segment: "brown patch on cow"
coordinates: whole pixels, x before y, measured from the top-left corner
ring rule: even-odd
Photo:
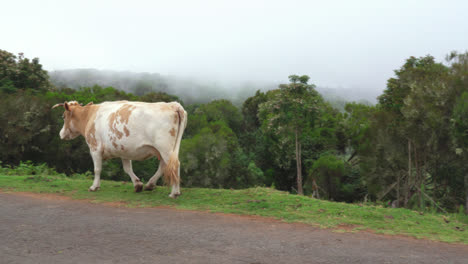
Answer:
[[[172,135],[171,136],[175,137],[176,133],[175,129],[173,128],[168,132]]]
[[[126,104],[121,107],[115,112],[110,114],[109,119],[109,127],[112,133],[115,134],[118,139],[122,138],[124,134],[124,132],[127,137],[130,135],[130,132],[126,126],[133,111],[136,107],[128,104]],[[118,129],[117,126],[118,124],[122,124],[124,125],[123,132]]]
[[[103,160],[106,160],[108,157],[109,156],[107,150],[104,145],[103,145],[101,149],[102,156]]]
[[[119,139],[122,138],[123,134],[117,129],[117,120],[116,122],[117,116],[117,112],[113,112],[115,113],[111,113],[109,117],[109,127],[112,133],[116,135]]]
[[[91,150],[96,151],[98,146],[95,133],[96,132],[94,120],[90,128],[86,134],[85,138],[87,142],[91,149]]]
[[[125,124],[128,124],[129,118],[131,114],[136,107],[131,105],[125,104],[127,105],[122,106],[117,112],[121,119],[121,122]]]
[[[68,103],[69,107],[69,111],[65,111],[64,116],[64,128],[71,130],[73,126],[74,133],[78,132],[84,137],[89,146],[92,151],[96,151],[98,148],[98,143],[96,135],[95,121],[96,113],[100,106],[89,105],[82,107],[77,101],[73,101]]]
[[[179,114],[177,113],[175,113],[174,118],[173,124],[174,122],[174,124],[178,124],[179,120]]]
[[[118,146],[113,140],[112,144],[116,150],[118,147]]]
[[[125,150],[124,146],[122,145],[120,145],[121,150]]]

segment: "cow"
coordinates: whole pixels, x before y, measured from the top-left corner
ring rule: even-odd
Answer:
[[[86,139],[94,165],[94,180],[88,191],[96,191],[100,189],[100,175],[102,168],[102,161],[113,158],[121,158],[124,171],[130,176],[136,193],[143,190],[143,183],[134,173],[132,169],[132,160],[144,160],[156,156],[160,161],[157,171],[144,187],[144,190],[153,190],[158,179],[164,174],[164,181],[172,187],[169,197],[174,198],[180,195],[180,164],[178,156],[182,136],[187,123],[187,113],[178,102],[164,103],[152,103],[125,101],[106,102],[99,104],[90,103],[84,106],[76,101],[55,104],[52,108],[63,106],[64,110],[63,116],[64,124],[60,132],[60,138],[64,140],[71,140],[81,135]]]

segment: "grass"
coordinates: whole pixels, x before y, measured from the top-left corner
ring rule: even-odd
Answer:
[[[395,209],[369,205],[340,203],[314,199],[308,197],[295,195],[268,188],[261,187],[237,190],[194,188],[182,188],[182,196],[177,199],[168,199],[169,187],[158,187],[151,192],[134,193],[132,184],[128,182],[102,181],[100,192],[87,192],[92,181],[83,177],[76,177],[33,175],[22,176],[0,175],[0,189],[4,192],[18,192],[51,193],[67,196],[76,199],[87,199],[95,203],[119,202],[129,207],[149,207],[166,206],[181,209],[197,210],[244,215],[253,215],[273,218],[287,222],[296,222],[308,224],[322,228],[332,228],[334,232],[355,232],[361,230],[370,230],[376,233],[392,235],[401,235],[444,242],[468,244],[468,217],[460,214],[453,214],[445,215],[433,213],[421,213],[406,209]]]

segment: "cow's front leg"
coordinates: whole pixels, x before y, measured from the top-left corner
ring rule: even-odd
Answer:
[[[134,173],[132,169],[132,165],[131,160],[126,159],[122,159],[122,161],[123,167],[125,172],[130,176],[134,186],[135,192],[141,192],[143,188],[143,184],[140,180]]]
[[[92,185],[89,189],[89,191],[96,191],[100,189],[100,176],[102,168],[102,157],[100,153],[98,152],[92,152],[91,155],[93,160],[94,166],[94,180]]]

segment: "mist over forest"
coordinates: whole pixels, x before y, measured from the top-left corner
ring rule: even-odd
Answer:
[[[240,81],[236,83],[225,82],[221,82],[215,79],[211,80],[207,79],[167,75],[163,75],[156,73],[102,70],[94,69],[71,69],[67,70],[58,70],[49,72],[51,82],[58,88],[70,88],[77,89],[81,87],[90,87],[94,85],[98,85],[104,87],[113,87],[120,90],[140,96],[152,92],[161,92],[176,95],[186,104],[201,103],[206,103],[213,100],[224,99],[230,100],[234,105],[241,106],[246,99],[254,95],[257,90],[264,92],[278,88],[279,83],[270,82],[248,81]],[[367,104],[375,104],[377,97],[381,91],[371,91],[359,89],[323,87],[317,85],[316,89],[326,100],[330,102],[339,110],[344,110],[344,105],[348,102],[354,101]]]

